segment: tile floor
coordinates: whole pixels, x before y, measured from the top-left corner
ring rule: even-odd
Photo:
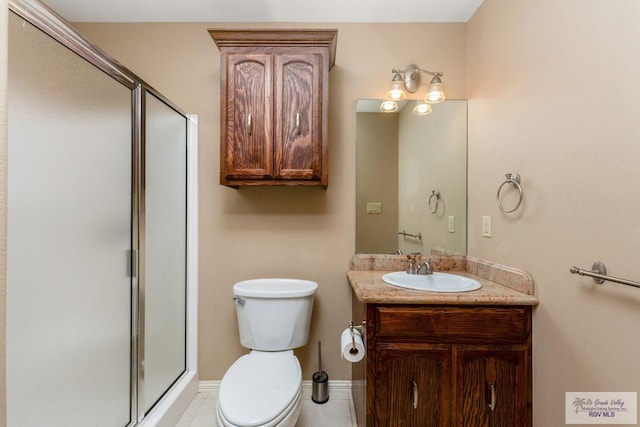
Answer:
[[[301,411],[296,427],[357,427],[351,396],[347,390],[329,391],[330,400],[324,404],[317,404],[312,401],[310,394],[303,390],[302,404]],[[216,419],[215,414],[217,391],[199,391],[196,396],[181,418],[176,427],[216,427]]]

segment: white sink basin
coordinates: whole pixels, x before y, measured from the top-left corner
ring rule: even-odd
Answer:
[[[435,292],[464,292],[473,291],[481,288],[481,284],[476,280],[466,277],[452,274],[436,272],[432,274],[428,275],[408,274],[404,271],[386,273],[381,279],[386,283],[395,286],[409,289],[420,290]]]

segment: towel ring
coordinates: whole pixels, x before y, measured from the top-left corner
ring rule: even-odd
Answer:
[[[523,200],[523,190],[520,184],[520,175],[517,173],[505,173],[506,180],[499,186],[496,194],[496,198],[497,204],[499,208],[502,212],[509,213],[513,212],[519,208]],[[500,194],[503,188],[507,184],[512,184],[514,188],[516,188],[519,194],[518,201],[514,208],[510,209],[505,209],[500,200]]]
[[[429,209],[430,213],[435,215],[437,211],[439,202],[440,195],[439,191],[435,190],[432,190],[431,194],[428,200]],[[432,199],[435,199],[435,203],[432,203]],[[433,207],[431,206],[434,205]]]

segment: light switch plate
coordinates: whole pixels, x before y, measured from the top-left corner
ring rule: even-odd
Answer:
[[[448,230],[450,233],[454,233],[455,231],[455,217],[453,216],[448,216]]]
[[[381,214],[381,203],[367,203],[367,214]]]
[[[482,219],[482,236],[485,237],[492,237],[492,229],[491,216],[483,216]]]

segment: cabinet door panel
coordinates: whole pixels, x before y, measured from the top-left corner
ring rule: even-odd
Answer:
[[[273,168],[272,128],[271,81],[272,56],[263,54],[242,54],[228,54],[226,84],[226,109],[222,115],[223,136],[222,146],[225,165],[224,178],[233,179],[246,179],[271,177]]]
[[[526,425],[526,398],[527,394],[526,375],[526,353],[525,349],[500,350],[488,348],[484,349],[465,349],[454,346],[454,368],[456,377],[454,387],[456,396],[453,412],[456,416],[455,426],[463,427],[518,427]]]
[[[300,179],[319,180],[321,176],[322,155],[321,114],[322,79],[320,78],[322,67],[322,56],[318,54],[284,54],[276,56],[276,88],[275,161],[275,174],[277,179]]]
[[[376,396],[375,409],[376,426],[386,427],[429,426],[450,426],[450,398],[451,358],[450,347],[446,345],[399,345],[383,346],[377,348]]]

